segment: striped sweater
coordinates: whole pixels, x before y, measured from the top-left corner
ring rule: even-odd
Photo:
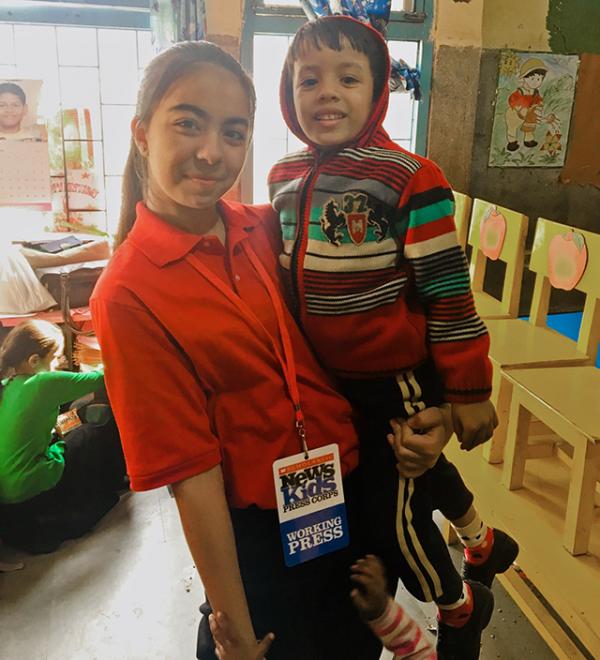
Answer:
[[[406,151],[393,142],[381,126],[388,102],[387,86],[375,102],[372,117],[351,145],[340,145],[338,152],[324,154],[305,137],[295,114],[290,83],[284,70],[281,85],[282,111],[290,129],[308,144],[308,149],[283,157],[269,173],[269,190],[273,206],[279,214],[283,237],[283,251],[279,259],[289,282],[292,308],[323,364],[340,376],[365,379],[412,369],[431,357],[444,385],[447,401],[467,403],[486,400],[491,394],[491,365],[488,358],[489,338],[485,327],[475,310],[466,258],[457,241],[454,227],[452,190],[438,166],[430,160]]]
[[[385,611],[381,617],[374,621],[369,622],[369,626],[378,637],[386,648],[394,654],[394,660],[406,659],[415,660],[436,660],[437,654],[421,629],[413,619],[390,597]]]

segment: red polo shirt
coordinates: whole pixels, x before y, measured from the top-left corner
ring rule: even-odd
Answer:
[[[294,411],[280,365],[266,331],[280,344],[277,322],[271,299],[241,245],[247,240],[281,292],[277,271],[278,238],[277,219],[269,206],[257,207],[221,202],[220,208],[227,231],[227,246],[223,246],[215,237],[187,233],[172,226],[138,203],[136,224],[102,275],[91,299],[91,308],[105,366],[105,380],[122,439],[132,489],[146,490],[188,478],[222,464],[229,504],[235,507],[275,507],[272,461],[301,451],[294,426]],[[294,350],[300,396],[305,416],[309,448],[337,442],[345,474],[357,465],[358,445],[348,403],[339,395],[317,363],[290,314],[284,310]],[[263,326],[250,319],[186,260],[188,254],[194,254],[250,307]]]

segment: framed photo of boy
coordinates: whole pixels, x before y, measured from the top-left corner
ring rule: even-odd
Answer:
[[[48,211],[50,207],[50,176],[48,142],[46,126],[38,120],[38,105],[42,84],[42,80],[14,80],[0,79],[0,206],[29,206]]]
[[[541,53],[502,51],[500,61],[489,161],[489,166],[504,167],[561,167],[565,160],[579,61],[578,56]]]

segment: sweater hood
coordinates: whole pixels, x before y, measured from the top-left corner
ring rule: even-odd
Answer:
[[[332,22],[351,21],[358,23],[371,32],[381,49],[381,54],[385,61],[386,76],[382,88],[374,99],[371,115],[362,129],[350,142],[338,145],[336,151],[349,146],[362,147],[372,142],[377,133],[381,133],[383,137],[387,139],[387,135],[383,129],[382,124],[387,111],[389,99],[389,87],[388,83],[390,68],[390,58],[387,44],[379,32],[368,25],[348,16],[335,15],[320,18],[317,20]],[[280,82],[280,102],[283,117],[290,131],[310,148],[314,153],[320,149],[319,145],[310,140],[300,126],[294,105],[292,81],[286,64],[284,64]]]

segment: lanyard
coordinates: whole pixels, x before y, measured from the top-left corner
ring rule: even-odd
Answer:
[[[283,349],[283,356],[271,335],[247,304],[222,280],[203,264],[201,260],[194,254],[188,254],[186,260],[233,304],[237,307],[244,316],[262,329],[269,339],[282,369],[289,395],[294,405],[295,417],[295,426],[299,441],[306,458],[308,458],[308,450],[306,438],[305,420],[301,406],[297,380],[297,374],[292,344],[285,320],[284,307],[280,296],[272,280],[250,245],[245,242],[241,244],[246,254],[266,289],[273,306],[276,316]]]

